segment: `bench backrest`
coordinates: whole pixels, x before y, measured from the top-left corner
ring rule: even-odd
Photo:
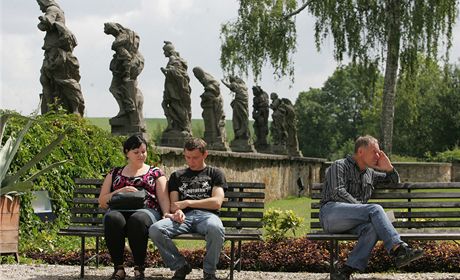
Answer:
[[[234,228],[238,229],[249,228],[261,228],[262,224],[261,220],[263,216],[265,195],[264,190],[266,186],[262,183],[254,183],[228,182],[228,189],[225,194],[226,199],[223,204],[220,213],[223,223],[226,228]],[[76,178],[73,200],[71,223],[81,226],[98,227],[102,227],[102,221],[105,210],[98,207],[98,198],[103,179],[90,179]]]
[[[393,224],[395,228],[406,229],[422,229],[426,231],[441,229],[447,231],[460,231],[460,182],[418,182],[416,183],[403,183],[387,185],[378,185],[374,191],[369,203],[379,203],[386,211],[393,210],[396,220]],[[312,188],[311,215],[310,227],[312,232],[321,231],[321,227],[318,219],[319,213],[322,184],[313,184]]]

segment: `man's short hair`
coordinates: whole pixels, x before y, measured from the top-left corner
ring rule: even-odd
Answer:
[[[374,143],[378,144],[378,140],[374,137],[370,135],[364,135],[366,136],[361,136],[356,139],[355,144],[354,152],[357,153],[359,148],[362,147],[367,147],[370,143]]]
[[[197,149],[202,153],[205,153],[207,150],[207,144],[203,139],[199,138],[192,137],[186,139],[184,145],[184,149],[190,151]]]

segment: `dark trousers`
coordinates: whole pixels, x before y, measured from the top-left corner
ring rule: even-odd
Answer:
[[[147,251],[148,233],[149,228],[153,223],[149,215],[143,212],[129,212],[109,211],[104,218],[104,229],[106,244],[115,267],[124,263],[124,257],[125,238],[127,237],[132,252],[135,265],[142,266],[144,265]]]

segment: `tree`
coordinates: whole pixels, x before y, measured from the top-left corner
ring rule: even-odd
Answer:
[[[221,64],[224,71],[233,72],[237,68],[240,73],[246,75],[250,66],[256,79],[260,78],[261,68],[268,60],[273,67],[277,76],[289,75],[292,79],[294,68],[291,57],[296,49],[295,16],[307,9],[316,18],[315,33],[316,44],[319,51],[323,40],[330,35],[334,38],[334,56],[337,61],[342,61],[345,53],[354,61],[366,63],[373,61],[385,64],[385,70],[381,122],[381,136],[384,149],[391,154],[394,116],[395,88],[399,65],[403,71],[410,73],[416,63],[418,52],[426,53],[429,58],[438,56],[439,39],[444,36],[447,59],[452,37],[452,28],[456,21],[458,0],[441,0],[437,1],[425,0],[389,0],[381,1],[371,0],[367,1],[353,0],[315,0],[303,1],[301,5],[297,0],[241,0],[237,20],[223,25],[221,30],[222,40]]]
[[[373,66],[366,66],[354,64],[339,67],[325,83],[321,89],[311,89],[306,92],[301,92],[296,102],[296,109],[299,121],[299,138],[300,148],[304,155],[330,158],[335,157],[334,153],[339,157],[344,157],[343,151],[348,148],[350,140],[353,143],[357,136],[365,134],[374,134],[378,129],[378,117],[380,113],[382,96],[383,78],[377,68]]]
[[[460,71],[458,65],[452,65],[448,64],[444,70],[433,60],[428,60],[415,69],[411,77],[402,73],[398,81],[397,89],[398,93],[398,97],[395,107],[395,135],[394,139],[395,147],[394,152],[402,155],[406,155],[418,157],[424,157],[428,151],[433,154],[451,149],[460,144],[460,113],[458,108],[460,108],[460,90],[459,86],[460,76]],[[420,61],[425,60],[423,56],[419,56]]]

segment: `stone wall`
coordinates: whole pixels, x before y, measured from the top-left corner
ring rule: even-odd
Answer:
[[[269,201],[298,195],[299,191],[297,184],[298,178],[301,178],[305,186],[305,190],[302,195],[309,195],[309,188],[312,183],[323,182],[324,170],[331,164],[320,158],[296,157],[254,153],[244,153],[213,151],[209,151],[209,155],[206,161],[207,164],[221,168],[224,172],[228,181],[243,182],[263,182],[266,186],[266,201]],[[434,181],[439,182],[460,181],[460,164],[442,163],[414,163],[394,162],[393,164],[400,174],[402,182],[415,182]],[[160,167],[165,171],[168,177],[174,171],[186,167],[182,148],[157,147],[157,153],[160,155],[161,161]]]
[[[320,181],[320,171],[325,159],[300,157],[291,157],[279,155],[275,155],[254,153],[241,153],[231,152],[209,151],[209,155],[206,161],[207,164],[221,168],[224,172],[228,181],[245,182],[263,182],[266,186],[266,201],[274,200],[290,196],[294,196],[298,195],[297,179],[301,177],[307,191],[311,183]],[[161,158],[161,162],[160,167],[165,171],[168,177],[175,170],[186,167],[182,148],[157,147],[157,151]]]

